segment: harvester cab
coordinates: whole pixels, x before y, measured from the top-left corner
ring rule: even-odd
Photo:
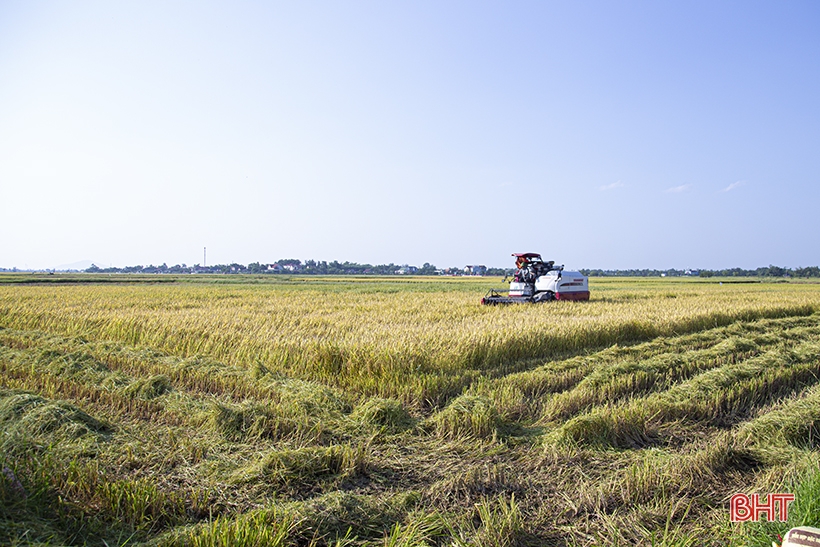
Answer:
[[[482,304],[489,305],[513,303],[530,303],[545,302],[555,300],[589,300],[588,281],[587,277],[576,271],[564,271],[563,265],[555,266],[554,261],[543,261],[540,254],[534,253],[514,253],[516,269],[508,291],[491,289],[482,300]]]

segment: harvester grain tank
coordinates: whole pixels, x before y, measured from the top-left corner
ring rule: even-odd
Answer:
[[[579,272],[575,271],[565,271],[563,266],[555,266],[554,261],[543,262],[540,254],[534,253],[515,253],[511,256],[516,257],[516,269],[508,291],[491,289],[480,303],[487,305],[518,303],[537,303],[558,300],[589,300],[588,278]]]

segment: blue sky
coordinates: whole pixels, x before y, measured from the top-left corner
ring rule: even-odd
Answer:
[[[377,263],[510,265],[510,252],[541,252],[546,258],[577,268],[705,268],[819,265],[820,134],[820,4],[813,2],[34,2],[0,1],[0,267],[47,268],[88,259],[103,265],[200,263],[206,245],[209,263],[271,261],[285,257]]]

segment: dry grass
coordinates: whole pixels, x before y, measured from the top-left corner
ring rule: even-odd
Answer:
[[[318,288],[309,283],[217,287],[207,286],[0,286],[0,323],[7,327],[119,342],[128,346],[148,347],[181,357],[201,356],[245,369],[262,362],[269,371],[341,387],[361,394],[397,397],[408,402],[442,404],[482,374],[510,373],[519,363],[667,335],[694,332],[743,320],[812,314],[816,307],[816,288],[809,285],[790,285],[786,288],[765,284],[735,285],[676,283],[672,298],[661,295],[653,284],[636,282],[628,291],[611,290],[609,283],[596,287],[590,302],[536,308],[523,306],[483,307],[475,305],[482,286],[438,279],[419,288],[386,283],[344,283]],[[446,290],[431,292],[440,283]]]
[[[785,488],[801,493],[791,523],[820,524],[819,454],[820,287],[807,284],[719,284],[677,280],[592,280],[592,301],[541,306],[481,307],[476,303],[489,283],[481,280],[273,279],[263,283],[130,285],[0,286],[0,544],[170,545],[324,545],[387,546],[707,544],[769,545],[785,525],[734,527],[727,523],[729,494]]]

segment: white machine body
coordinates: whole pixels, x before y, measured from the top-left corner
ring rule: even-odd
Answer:
[[[550,291],[554,293],[556,299],[561,300],[588,299],[589,295],[588,278],[579,272],[575,271],[557,270],[552,270],[543,275],[538,277],[535,282],[535,289],[536,293],[546,291]]]
[[[529,297],[534,294],[533,285],[529,283],[517,282],[514,281],[510,283],[509,296],[522,297]]]

